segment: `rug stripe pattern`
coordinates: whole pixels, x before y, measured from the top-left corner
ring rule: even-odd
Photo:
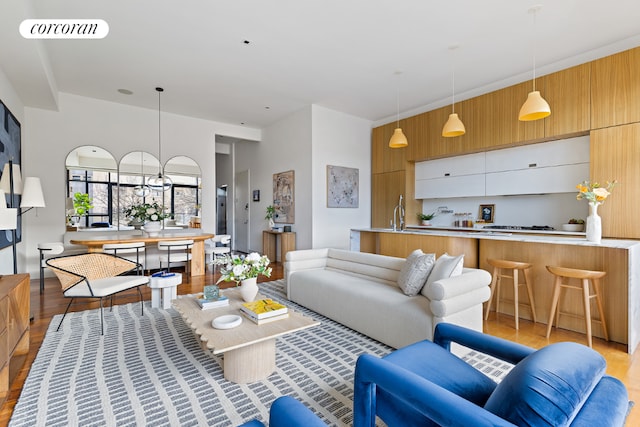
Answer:
[[[68,314],[59,332],[55,331],[62,316],[54,316],[26,381],[10,422],[10,427],[43,426],[234,426],[255,418],[268,421],[268,409],[277,396],[288,395],[299,399],[329,425],[344,426],[352,424],[352,406],[354,367],[359,354],[367,353],[381,357],[393,350],[389,347],[294,303],[286,300],[283,280],[261,283],[261,293],[322,322],[321,326],[286,335],[276,340],[276,371],[264,381],[242,385],[232,383],[224,379],[220,358],[204,352],[190,329],[175,310],[152,309],[145,301],[144,316],[140,315],[140,304],[127,304],[114,307],[113,311],[105,310],[105,335],[100,336],[100,317],[96,309]],[[467,362],[489,372],[503,369],[481,355],[466,356]]]

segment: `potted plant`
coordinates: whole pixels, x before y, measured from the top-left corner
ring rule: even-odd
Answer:
[[[273,219],[275,215],[275,208],[273,205],[269,205],[266,209],[266,213],[265,220],[268,220],[269,224],[269,227],[272,228],[275,226],[274,219]]]
[[[72,226],[77,226],[79,221],[82,216],[88,215],[89,210],[93,208],[92,200],[87,193],[83,193],[75,192],[73,198],[73,209],[67,210],[67,223]]]
[[[434,212],[430,214],[418,213],[417,216],[419,220],[420,220],[422,225],[429,226],[431,225],[430,220],[434,218],[437,214]]]
[[[160,224],[160,221],[170,216],[170,214],[164,212],[164,209],[156,202],[151,203],[143,203],[130,206],[124,210],[124,215],[130,219],[132,224],[136,222],[147,225],[151,222]]]
[[[245,256],[243,255],[226,255],[214,259],[214,265],[220,265],[221,276],[216,283],[233,281],[241,285],[241,294],[243,299],[247,302],[253,301],[258,291],[257,278],[260,274],[266,277],[271,277],[272,268],[268,267],[270,263],[269,258],[265,255],[261,255],[256,252],[253,252]]]
[[[571,218],[566,224],[562,224],[562,227],[563,231],[582,232],[584,228],[584,221],[583,219],[579,219]]]

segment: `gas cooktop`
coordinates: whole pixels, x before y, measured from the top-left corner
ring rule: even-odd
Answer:
[[[551,231],[556,230],[552,227],[546,225],[542,226],[535,225],[531,226],[524,226],[502,225],[487,225],[482,228],[484,229],[507,230],[532,230],[547,231]]]

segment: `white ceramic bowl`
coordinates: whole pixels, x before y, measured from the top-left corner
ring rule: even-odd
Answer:
[[[578,232],[582,232],[584,228],[584,224],[562,224],[562,231]]]
[[[217,329],[229,329],[234,328],[238,326],[242,323],[242,318],[238,315],[225,315],[214,318],[212,322],[212,326]]]

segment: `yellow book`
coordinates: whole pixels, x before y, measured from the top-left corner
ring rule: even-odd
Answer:
[[[261,299],[251,302],[246,302],[241,305],[240,309],[245,313],[258,320],[288,313],[287,307],[271,299]]]

